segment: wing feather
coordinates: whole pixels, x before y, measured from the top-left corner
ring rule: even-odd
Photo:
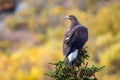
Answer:
[[[87,28],[84,27],[84,26],[80,26],[82,27],[79,27],[74,30],[73,31],[70,35],[70,32],[67,32],[65,35],[63,46],[63,54],[66,55],[68,54],[71,48],[74,48],[81,49],[84,45],[88,39],[88,32]]]
[[[87,28],[83,27],[81,27],[77,28],[74,32],[74,33],[67,43],[66,42],[67,46],[72,47],[79,48],[83,47],[83,46],[88,39],[88,32]]]

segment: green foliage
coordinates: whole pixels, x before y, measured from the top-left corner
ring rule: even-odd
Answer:
[[[55,80],[97,80],[96,76],[95,75],[96,72],[99,72],[103,67],[104,69],[104,66],[99,68],[98,68],[93,65],[91,66],[93,67],[88,67],[88,63],[89,62],[85,61],[89,59],[89,55],[86,50],[87,49],[82,48],[84,49],[80,50],[78,57],[78,59],[74,65],[70,67],[66,66],[64,63],[64,61],[59,61],[56,63],[50,63],[50,64],[55,66],[55,71],[53,72],[45,73],[45,75],[47,75],[54,79]]]

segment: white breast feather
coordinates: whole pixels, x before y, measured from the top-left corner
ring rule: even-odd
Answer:
[[[70,62],[77,58],[78,53],[78,49],[76,49],[76,50],[68,55],[68,59]]]

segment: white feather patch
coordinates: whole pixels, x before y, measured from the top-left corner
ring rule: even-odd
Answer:
[[[76,50],[68,55],[68,59],[70,62],[77,58],[78,53],[78,49],[76,49]]]
[[[70,31],[70,28],[67,30]]]
[[[67,40],[70,38],[68,37],[66,38],[64,39]]]

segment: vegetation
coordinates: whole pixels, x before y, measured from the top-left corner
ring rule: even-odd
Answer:
[[[64,61],[60,61],[56,63],[49,63],[55,66],[55,71],[54,72],[46,73],[44,74],[47,75],[54,79],[55,80],[97,80],[96,76],[95,75],[96,72],[99,72],[103,67],[104,69],[104,66],[99,68],[98,68],[93,65],[91,66],[93,67],[88,67],[88,62],[85,61],[88,60],[89,56],[89,55],[86,50],[87,49],[82,48],[84,49],[80,50],[77,61],[76,62],[73,66],[70,67],[66,66],[65,67]]]

